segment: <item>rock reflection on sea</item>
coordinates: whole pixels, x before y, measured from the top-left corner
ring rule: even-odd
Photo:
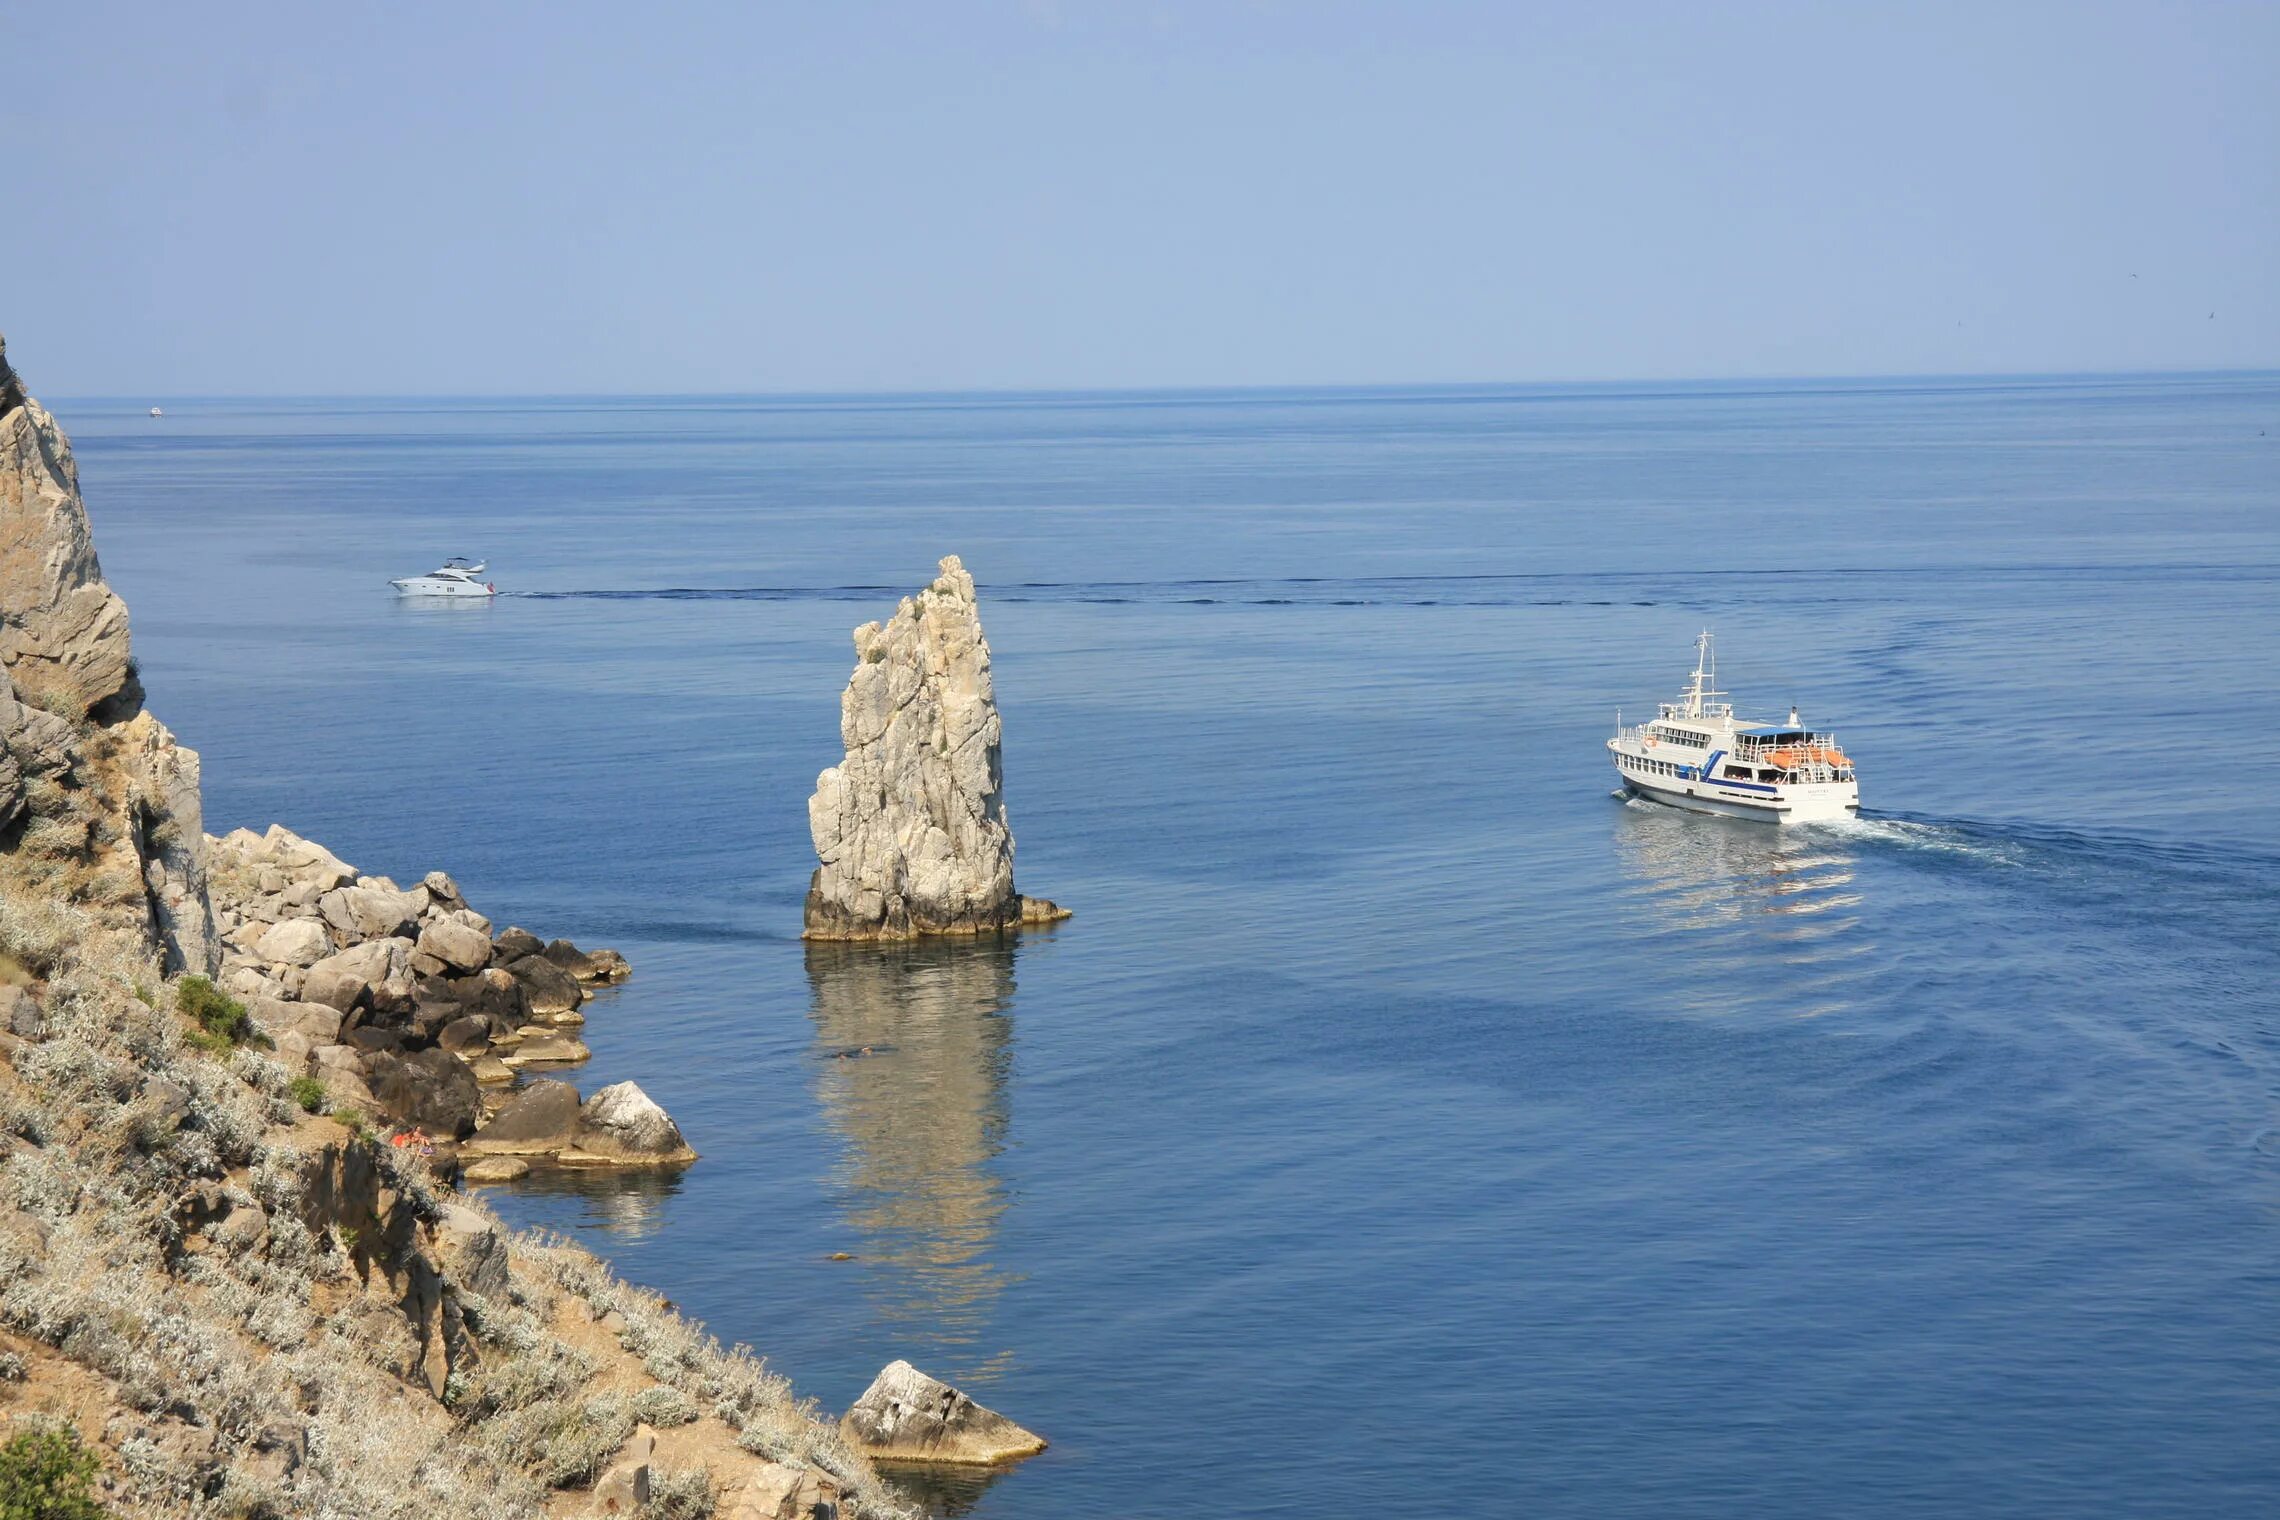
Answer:
[[[988,1381],[990,1367],[982,1341],[999,1294],[1012,1279],[989,1255],[1007,1195],[992,1163],[1005,1143],[1015,952],[1014,940],[988,937],[901,945],[812,943],[805,952],[816,1038],[817,1090],[825,1117],[847,1142],[837,1183],[876,1314],[899,1331],[927,1370],[956,1381]]]
[[[541,1165],[511,1185],[516,1192],[578,1198],[582,1204],[580,1222],[622,1240],[639,1240],[654,1234],[665,1221],[668,1201],[682,1189],[684,1166],[615,1168],[563,1167]]]
[[[1615,846],[1629,880],[1623,896],[1639,927],[1655,937],[1679,936],[1690,959],[1705,973],[1698,1010],[1816,1016],[1840,1012],[1854,1005],[1853,989],[1875,944],[1863,931],[1862,895],[1855,889],[1857,858],[1848,825],[1782,826],[1689,812],[1645,801],[1630,801],[1616,811]],[[1769,964],[1783,968],[1778,979],[1765,975]]]
[[[877,1463],[880,1474],[897,1496],[935,1520],[954,1520],[973,1511],[989,1488],[1012,1469],[1002,1468],[946,1468]]]

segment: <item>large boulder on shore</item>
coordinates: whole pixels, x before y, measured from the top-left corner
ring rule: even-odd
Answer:
[[[463,1149],[470,1153],[510,1155],[549,1155],[571,1146],[575,1139],[581,1115],[581,1100],[576,1088],[569,1083],[552,1080],[535,1080],[505,1104],[491,1122],[474,1135]]]
[[[1014,844],[1003,799],[1000,721],[973,581],[956,556],[949,556],[928,588],[901,602],[892,618],[855,629],[856,667],[842,698],[841,732],[846,758],[820,775],[808,808],[811,833],[819,859],[806,902],[804,936],[815,939],[905,939],[930,934],[966,934],[1010,929],[1024,921],[1024,906],[1013,880]]]
[[[675,1121],[632,1081],[605,1086],[587,1099],[581,1110],[580,1150],[609,1157],[663,1162],[695,1159]]]
[[[533,955],[515,961],[503,969],[525,990],[529,1012],[536,1018],[575,1010],[584,999],[584,992],[572,975],[542,955]]]
[[[268,927],[254,945],[254,952],[267,961],[299,967],[309,967],[332,955],[332,944],[322,923],[308,919],[289,919]]]
[[[417,949],[434,957],[452,970],[464,974],[480,971],[488,965],[492,948],[489,937],[468,924],[450,919],[439,919],[425,925],[418,934]]]
[[[478,1084],[466,1064],[444,1050],[432,1048],[407,1053],[379,1049],[363,1057],[362,1073],[380,1109],[396,1121],[418,1127],[439,1138],[460,1139],[472,1133],[483,1108]]]
[[[871,1457],[897,1461],[966,1465],[990,1465],[1029,1456],[1046,1449],[1047,1441],[1003,1416],[976,1403],[960,1391],[927,1375],[900,1359],[888,1365],[843,1417],[840,1430],[849,1442]]]

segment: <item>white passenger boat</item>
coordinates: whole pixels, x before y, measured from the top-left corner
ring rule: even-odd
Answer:
[[[1858,787],[1854,766],[1832,735],[1805,727],[1794,707],[1784,724],[1754,723],[1737,717],[1716,685],[1713,637],[1707,630],[1698,638],[1698,660],[1688,686],[1676,702],[1660,704],[1658,718],[1618,730],[1606,744],[1627,792],[1634,796],[1691,810],[1770,822],[1809,822],[1845,819],[1859,812]]]
[[[462,558],[454,558],[426,576],[393,580],[389,583],[402,596],[489,597],[495,595],[495,587],[480,578],[486,567],[484,562],[470,563]]]

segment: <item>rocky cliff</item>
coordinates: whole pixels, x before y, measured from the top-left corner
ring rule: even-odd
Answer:
[[[0,342],[0,837],[31,882],[87,909],[108,926],[139,931],[169,972],[214,973],[221,961],[206,878],[197,756],[141,708],[142,692],[131,651],[126,607],[103,581],[68,442],[50,414],[26,393]]]
[[[66,1432],[95,1456],[94,1494],[109,1515],[522,1520],[582,1514],[820,1520],[898,1513],[863,1456],[777,1378],[572,1246],[508,1234],[476,1203],[444,1189],[434,1160],[379,1140],[367,1124],[376,1112],[481,1135],[483,1076],[568,1049],[585,993],[620,978],[623,961],[489,925],[439,872],[408,888],[357,872],[291,832],[203,834],[197,758],[142,709],[123,605],[102,580],[67,441],[0,353],[0,1411],[9,1433],[39,1426]],[[564,1084],[543,1084],[559,1112],[510,1126],[517,1150],[592,1164],[687,1159],[677,1128],[628,1083],[579,1101]]]
[[[819,860],[805,904],[805,936],[825,940],[904,939],[925,935],[986,933],[1069,916],[1049,901],[1022,898],[1013,884],[1014,845],[1003,797],[1001,726],[973,580],[955,555],[941,560],[933,583],[900,603],[891,620],[864,624],[853,632],[857,663],[841,703],[842,763],[821,773],[809,805],[810,829]]]

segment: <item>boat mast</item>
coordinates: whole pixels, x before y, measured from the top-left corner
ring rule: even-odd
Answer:
[[[1715,690],[1715,662],[1713,633],[1706,629],[1698,636],[1697,647],[1698,659],[1687,690],[1685,716],[1698,719],[1703,716],[1705,698],[1723,695]]]

